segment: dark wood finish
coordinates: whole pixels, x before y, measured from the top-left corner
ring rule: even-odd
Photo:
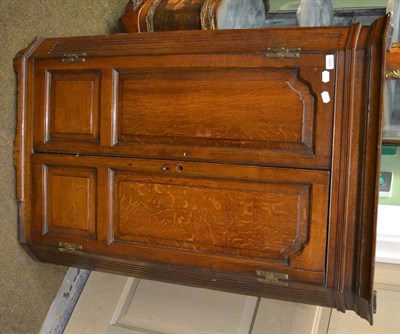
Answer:
[[[133,33],[161,31],[194,30],[209,30],[218,29],[218,15],[219,7],[223,1],[220,0],[129,0],[126,6],[124,15],[120,19],[121,24],[126,32]],[[265,12],[269,11],[269,0],[263,0]]]
[[[372,26],[363,28],[358,24],[347,27],[156,33],[147,35],[135,34],[38,40],[15,57],[15,67],[19,75],[19,110],[15,154],[19,207],[20,241],[38,258],[45,261],[209,288],[333,307],[343,311],[352,309],[371,323],[375,305],[372,287],[379,163],[381,104],[387,18],[381,18]],[[284,287],[261,279],[260,270],[289,275]],[[270,57],[267,47],[301,48],[288,58]],[[322,74],[327,69],[330,80],[323,83]],[[326,65],[326,56],[333,57],[333,67]]]
[[[400,43],[394,43],[389,50],[389,51],[386,56],[386,75],[387,79],[400,79]]]
[[[293,165],[301,163],[301,157],[307,156],[307,163],[313,155],[317,166],[328,167],[331,153],[332,114],[326,111],[332,106],[326,106],[316,98],[312,88],[320,84],[311,76],[318,68],[305,65],[297,69],[284,69],[264,68],[256,70],[249,68],[217,70],[210,68],[205,73],[203,69],[162,70],[152,69],[147,72],[139,71],[128,73],[119,71],[118,99],[118,119],[117,144],[122,147],[127,145],[148,144],[176,145],[189,147],[198,146],[211,148],[214,161],[219,158],[216,148],[224,148],[230,156],[224,154],[221,160],[229,159],[252,160],[252,155],[257,159],[275,159],[274,164],[279,165],[285,159],[293,158]],[[236,148],[256,149],[242,157],[237,156]],[[260,150],[269,151],[273,153],[268,157],[259,157]],[[321,63],[325,62],[323,54],[312,59]],[[198,152],[186,152],[186,156],[194,158]],[[334,86],[328,84],[333,98]],[[226,91],[230,92],[228,100]]]
[[[262,41],[257,30],[249,30],[247,35],[255,37],[247,53],[240,43],[228,43],[227,32],[216,32],[217,41],[209,45],[208,49],[218,47],[217,42],[231,51],[225,51],[223,58],[218,54],[224,51],[216,49],[213,53],[199,54],[200,50],[194,50],[193,54],[180,55],[183,49],[178,49],[168,57],[160,57],[146,41],[140,53],[132,57],[91,59],[87,54],[85,63],[65,64],[56,59],[37,59],[35,67],[35,78],[40,84],[35,87],[35,119],[40,123],[35,127],[44,129],[34,134],[35,151],[95,153],[129,156],[227,162],[246,164],[285,166],[328,169],[331,162],[331,153],[334,101],[341,98],[342,91],[336,88],[336,74],[340,68],[331,71],[329,83],[322,84],[321,76],[325,68],[325,57],[328,52],[309,50],[299,58],[269,58],[256,49]],[[99,118],[109,121],[103,122],[98,146],[91,141],[73,143],[77,138],[74,134],[62,140],[48,140],[46,136],[46,122],[51,116],[46,108],[46,93],[43,87],[49,87],[49,72],[68,74],[73,68],[77,75],[84,75],[91,67],[93,74],[103,67],[101,85],[95,85],[92,93],[102,97],[103,106]],[[188,43],[186,33],[176,33],[171,35],[178,47],[181,43]],[[342,28],[333,43],[343,43],[347,28]],[[331,103],[323,103],[321,96],[322,90],[330,93]],[[285,37],[290,46],[295,45],[295,35]],[[323,37],[332,38],[333,34],[328,28]],[[273,37],[269,30],[264,30],[267,39]],[[160,40],[160,48],[164,50],[169,47]],[[197,33],[199,39],[204,38],[203,33]],[[227,89],[230,93],[229,98],[224,93]]]
[[[138,259],[205,268],[215,259],[214,269],[254,273],[257,269],[278,268],[291,273],[292,280],[305,281],[322,284],[324,279],[325,251],[329,173],[321,171],[232,166],[213,164],[186,163],[175,161],[96,157],[77,157],[35,154],[33,158],[33,180],[35,231],[32,236],[35,243],[57,246],[60,241],[84,243],[84,249],[98,252],[100,239],[107,241],[103,246],[104,254],[127,256],[133,252]],[[98,240],[94,243],[86,241],[88,229],[83,222],[91,222],[95,214],[88,210],[96,204],[96,194],[103,200],[97,210],[97,236],[88,236]],[[52,199],[63,196],[68,203],[53,203],[51,210],[56,213],[50,217],[48,212]],[[57,224],[63,231],[59,232],[41,228],[41,224],[47,226]],[[57,176],[59,188],[55,190],[48,180]],[[75,230],[68,223],[68,219],[74,220]],[[207,259],[203,258],[202,253],[208,253]],[[62,185],[67,179],[71,182]],[[78,211],[82,214],[75,218]],[[97,173],[93,170],[96,165]]]
[[[124,15],[119,19],[125,31],[131,33],[161,31],[186,30],[202,30],[201,11],[207,0],[174,1],[168,0],[137,0],[133,1],[129,1],[126,6]],[[216,6],[220,0],[214,0]]]
[[[58,140],[87,141],[98,141],[99,131],[99,73],[81,72],[78,73],[46,72],[47,78],[48,90],[46,93],[46,100],[41,108],[49,107],[47,115],[39,114],[47,118],[45,123],[42,119],[38,120],[40,124],[47,124],[47,128],[43,130],[48,141]],[[76,97],[71,100],[71,96]]]
[[[49,262],[56,262],[68,266],[72,266],[125,275],[178,284],[182,284],[197,287],[201,286],[207,288],[230,292],[297,302],[323,306],[332,307],[333,300],[332,291],[321,286],[313,284],[299,283],[289,283],[289,287],[285,287],[266,284],[261,284],[254,276],[238,274],[233,275],[223,271],[209,271],[181,266],[174,266],[151,262],[144,262],[132,260],[128,260],[122,257],[110,257],[87,252],[80,254],[69,252],[60,252],[57,248],[39,245],[32,245],[30,248],[40,261]]]
[[[121,16],[120,21],[121,24],[125,31],[133,33],[142,31],[141,30],[140,21],[140,14],[143,9],[145,2],[144,0],[133,1],[129,0],[125,8],[125,12],[123,16]]]
[[[400,139],[388,138],[383,138],[382,141],[383,145],[387,145],[392,146],[392,145],[396,146],[400,146]]]

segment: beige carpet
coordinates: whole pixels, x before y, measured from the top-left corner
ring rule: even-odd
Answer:
[[[67,268],[39,263],[29,257],[17,242],[17,212],[15,194],[15,175],[12,159],[13,142],[15,134],[16,120],[16,78],[12,66],[12,58],[20,49],[24,48],[37,36],[49,37],[58,36],[88,35],[120,32],[120,27],[117,20],[123,12],[127,0],[0,0],[0,141],[0,333],[38,333],[43,320],[63,278]]]

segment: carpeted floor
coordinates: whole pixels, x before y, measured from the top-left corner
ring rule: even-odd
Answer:
[[[24,48],[37,36],[49,37],[56,36],[88,35],[120,32],[119,19],[128,0],[0,0],[0,162],[0,333],[38,333],[43,320],[65,274],[67,268],[39,263],[29,257],[17,242],[17,214],[15,188],[15,174],[12,159],[13,142],[15,134],[16,120],[16,78],[12,66],[12,58],[20,49]]]

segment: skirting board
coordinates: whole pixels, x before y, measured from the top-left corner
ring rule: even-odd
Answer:
[[[78,300],[90,274],[90,270],[79,269],[70,267],[50,307],[39,334],[62,334],[66,326]]]

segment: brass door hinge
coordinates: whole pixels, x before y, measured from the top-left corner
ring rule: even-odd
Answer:
[[[81,254],[83,249],[82,245],[72,244],[71,243],[59,242],[58,245],[59,248],[58,248],[60,252],[73,253],[77,254]]]
[[[271,58],[299,58],[301,49],[300,48],[296,48],[276,47],[268,47],[264,57]]]
[[[281,286],[288,286],[288,274],[284,274],[275,272],[264,271],[258,270],[256,271],[257,279],[258,281],[272,285]]]
[[[62,62],[70,63],[71,62],[85,62],[86,60],[85,56],[88,54],[84,53],[81,53],[83,54],[64,54],[61,59]]]

